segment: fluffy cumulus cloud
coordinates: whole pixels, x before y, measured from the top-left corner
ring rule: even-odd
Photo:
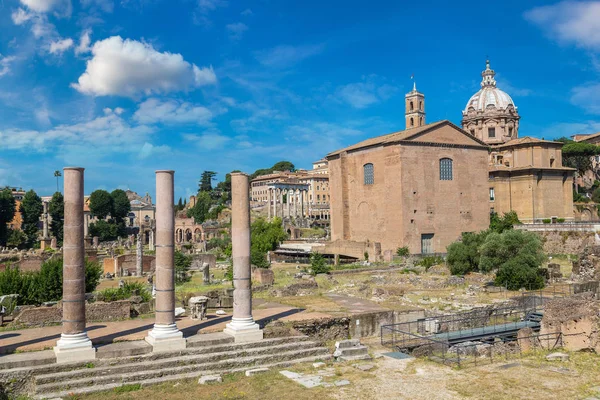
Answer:
[[[524,16],[527,20],[535,24],[562,43],[573,43],[580,47],[591,49],[600,50],[600,1],[587,1],[583,2],[575,1],[564,1],[557,4],[537,7],[526,12]]]
[[[226,25],[226,28],[229,33],[231,39],[234,40],[240,40],[245,32],[248,30],[248,26],[241,22],[237,22],[239,23],[234,23]]]
[[[22,8],[18,8],[18,9],[14,11],[11,15],[12,20],[15,25],[21,25],[28,21],[34,17],[33,13],[28,12]]]
[[[66,39],[65,39],[54,41],[50,43],[49,52],[52,54],[61,54],[72,47],[73,45],[73,40],[69,38],[68,38]]]
[[[138,109],[133,116],[136,121],[142,124],[152,124],[156,123],[169,124],[188,124],[203,125],[208,123],[211,119],[213,115],[211,111],[204,107],[195,105],[188,102],[181,102],[174,100],[169,100],[163,101],[155,98],[151,98],[140,104]]]
[[[59,5],[63,1],[59,0],[20,0],[21,3],[26,6],[33,11],[43,13],[48,12]]]
[[[260,51],[256,53],[257,60],[262,64],[269,67],[278,68],[283,68],[292,66],[308,58],[321,53],[325,48],[324,44],[318,44],[316,45],[306,45],[296,46],[282,45],[269,49]]]
[[[128,39],[124,40],[119,36],[114,36],[104,40],[96,42],[91,49],[93,57],[87,63],[86,70],[72,86],[81,93],[98,96],[113,95],[131,97],[136,97],[143,94],[147,95],[189,90],[204,85],[215,84],[217,79],[212,67],[200,68],[184,60],[180,54],[156,51],[150,44]]]
[[[362,81],[340,86],[336,89],[334,99],[346,103],[355,108],[360,109],[365,108],[378,103],[387,99],[396,93],[397,88],[386,83],[378,82],[382,80],[375,76],[364,77]]]

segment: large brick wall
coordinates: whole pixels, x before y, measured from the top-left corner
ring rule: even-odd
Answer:
[[[62,319],[62,308],[58,306],[47,307],[41,306],[39,307],[26,307],[15,317],[13,324],[19,326],[43,326],[60,324]],[[86,321],[108,321],[128,319],[130,315],[131,304],[128,300],[110,302],[108,303],[102,302],[90,303],[86,304]]]

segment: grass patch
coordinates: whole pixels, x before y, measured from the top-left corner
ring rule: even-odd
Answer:
[[[119,387],[114,388],[114,392],[118,394],[124,393],[128,393],[138,391],[142,389],[141,384],[127,384]]]

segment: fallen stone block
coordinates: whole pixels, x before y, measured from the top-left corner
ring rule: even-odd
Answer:
[[[198,381],[198,384],[220,383],[222,382],[222,377],[219,375],[208,375],[204,376],[201,376]]]
[[[546,360],[551,361],[568,361],[569,359],[569,355],[564,353],[556,352],[558,353],[552,353],[546,356]]]
[[[280,371],[280,374],[290,379],[296,379],[301,377],[302,376],[301,374],[286,370],[282,370],[284,371]]]
[[[334,384],[336,386],[345,386],[350,384],[351,383],[347,380],[338,380],[340,381],[335,381]]]
[[[348,340],[344,340],[336,342],[335,345],[336,349],[345,349],[350,348],[357,347],[361,345],[359,340],[357,339],[350,339]]]
[[[315,362],[317,363],[313,363],[313,367],[316,368],[321,368],[325,366],[326,364],[323,362]]]
[[[269,371],[269,368],[259,368],[255,369],[247,370],[246,369],[245,374],[248,377],[259,374],[264,373]]]
[[[217,312],[216,310],[216,315],[227,315],[227,313],[223,310],[218,310]]]
[[[178,317],[184,315],[186,311],[185,308],[181,307],[176,307],[174,311],[175,313],[175,317]]]
[[[375,366],[372,364],[354,364],[353,367],[362,371],[368,371],[374,368]]]

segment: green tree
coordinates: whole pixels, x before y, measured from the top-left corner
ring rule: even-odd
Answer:
[[[174,256],[175,278],[175,282],[177,285],[185,283],[189,280],[188,271],[191,266],[192,260],[190,256],[186,255],[179,251],[175,251]]]
[[[16,203],[11,191],[8,187],[0,192],[0,245],[6,246],[8,238],[8,225],[13,219],[15,215],[16,209]]]
[[[25,247],[30,248],[34,247],[38,239],[38,226],[43,209],[42,199],[33,190],[29,190],[24,196],[19,209],[22,216],[22,224],[21,228],[27,237],[25,244]]]
[[[58,243],[62,245],[63,237],[64,213],[64,200],[63,196],[60,192],[56,192],[52,197],[51,201],[49,202],[48,211],[51,219],[50,228],[52,235],[56,238]]]
[[[131,204],[127,196],[126,192],[120,189],[116,189],[110,193],[112,200],[112,209],[110,213],[113,219],[118,223],[124,222],[124,220],[127,216],[131,210]]]
[[[121,233],[120,225],[104,220],[98,220],[97,222],[90,224],[89,229],[89,233],[91,237],[97,236],[100,241],[109,241],[116,240]]]
[[[217,189],[220,193],[221,195],[221,199],[223,202],[230,201],[231,199],[231,173],[242,172],[238,170],[235,170],[230,173],[225,174],[225,180],[217,184]]]
[[[251,180],[259,176],[271,174],[275,171],[295,171],[295,167],[294,164],[288,161],[281,161],[274,164],[271,168],[260,169],[256,170],[250,177]]]
[[[176,208],[177,211],[183,210],[183,205],[182,198],[180,197],[177,205]]]
[[[480,261],[480,268],[481,272],[498,271],[507,261],[517,262],[524,267],[538,269],[545,258],[543,251],[542,241],[537,234],[518,230],[509,230],[501,234],[493,232],[487,236],[480,249],[481,256]]]
[[[312,253],[310,257],[311,267],[311,271],[313,275],[330,273],[331,268],[326,262],[323,256],[319,253]]]
[[[464,275],[470,272],[478,271],[481,257],[480,248],[490,231],[483,231],[478,233],[462,233],[461,240],[450,244],[447,248],[447,256],[446,261],[453,275]]]
[[[27,235],[21,230],[17,229],[9,229],[8,239],[7,242],[7,246],[11,248],[17,248],[21,249],[26,248],[28,239]]]
[[[198,193],[196,198],[196,202],[195,206],[188,210],[187,215],[194,218],[195,223],[200,224],[204,222],[207,219],[213,203],[212,199],[209,193],[204,191]]]
[[[588,170],[592,169],[592,157],[600,154],[600,147],[590,143],[568,141],[562,148],[563,165],[568,167],[575,168],[582,175]]]
[[[57,185],[57,192],[60,192],[59,187],[59,179],[62,175],[60,171],[59,170],[55,170],[57,171],[54,171],[54,177],[56,177]]]
[[[212,171],[203,171],[201,177],[199,184],[199,192],[212,192],[213,188],[212,187],[212,181],[216,175],[216,172]]]
[[[513,229],[513,226],[521,223],[516,212],[515,211],[511,211],[505,214],[500,218],[497,213],[492,213],[490,216],[490,230],[495,231],[493,232],[501,233],[507,230]]]
[[[96,190],[91,193],[89,201],[89,206],[91,215],[96,217],[101,220],[105,219],[109,214],[112,215],[113,211],[113,199],[109,192],[102,190]]]
[[[259,218],[251,224],[251,256],[253,264],[259,267],[269,267],[266,258],[267,253],[276,249],[280,243],[288,237],[282,226],[282,222],[280,218],[274,218],[270,223],[263,218]],[[260,261],[264,259],[264,262]]]

